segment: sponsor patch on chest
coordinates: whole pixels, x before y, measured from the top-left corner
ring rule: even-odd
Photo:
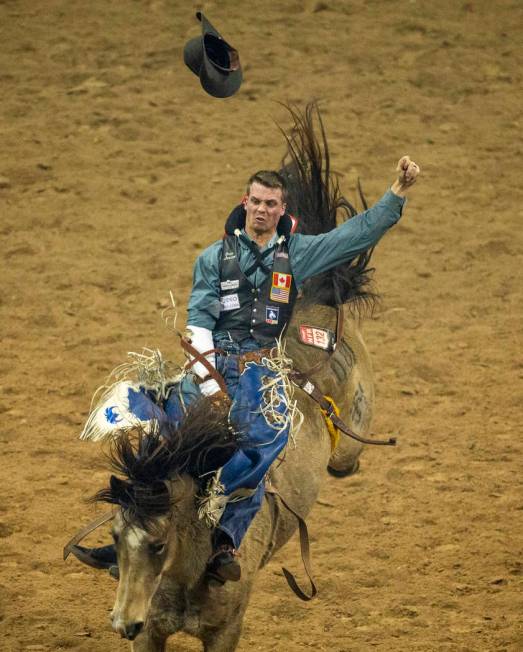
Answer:
[[[240,307],[239,297],[238,294],[230,294],[232,295],[227,295],[220,297],[221,312],[231,311],[232,310],[239,309]]]
[[[228,280],[220,282],[220,286],[222,291],[226,291],[236,289],[240,288],[239,287],[239,280]]]
[[[272,272],[272,284],[270,294],[270,299],[282,303],[289,303],[292,278],[291,274]]]
[[[279,320],[279,307],[273,307],[267,306],[266,309],[266,317],[265,322],[272,325],[277,325]]]
[[[325,350],[334,350],[335,334],[332,330],[305,325],[300,325],[299,330],[299,338],[302,343]]]

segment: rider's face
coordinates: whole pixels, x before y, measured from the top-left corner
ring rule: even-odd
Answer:
[[[255,182],[251,184],[249,193],[245,202],[246,214],[246,230],[248,234],[264,235],[268,235],[272,236],[276,231],[279,220],[285,211],[285,204],[283,203],[282,192],[280,188],[270,188]]]

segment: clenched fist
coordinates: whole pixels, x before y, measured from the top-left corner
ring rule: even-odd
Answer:
[[[397,180],[392,184],[391,189],[396,195],[405,196],[408,189],[415,183],[420,172],[420,168],[415,162],[411,160],[409,156],[405,154],[398,162],[396,170],[399,174]]]

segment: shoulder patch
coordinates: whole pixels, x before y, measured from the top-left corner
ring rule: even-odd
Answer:
[[[277,325],[279,320],[279,307],[266,306],[266,315],[265,322],[272,325]]]
[[[230,294],[232,295],[227,295],[220,297],[221,312],[225,312],[241,308],[240,307],[240,303],[238,294]]]
[[[236,289],[240,288],[239,287],[239,283],[240,283],[238,279],[234,280],[229,280],[223,281],[220,283],[221,289],[222,291],[226,291]]]

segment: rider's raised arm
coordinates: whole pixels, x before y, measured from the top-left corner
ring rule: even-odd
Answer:
[[[420,172],[420,168],[415,162],[411,160],[409,156],[405,154],[398,162],[396,169],[398,175],[391,187],[392,192],[401,197],[405,197],[408,190],[415,183]]]
[[[405,199],[388,190],[379,201],[366,211],[355,216],[329,232],[314,236],[303,235],[297,234],[291,238],[289,245],[292,263],[292,267],[298,286],[307,279],[350,260],[364,251],[375,245],[386,232],[391,227],[400,219]]]
[[[408,189],[414,184],[419,173],[419,167],[405,155],[398,163],[397,169],[398,175],[392,186],[377,203],[367,210],[351,218],[332,231],[315,236],[309,236],[297,234],[292,237],[289,244],[293,270],[298,287],[305,280],[352,259],[359,254],[375,245],[381,238],[401,217],[406,200],[405,196]]]

